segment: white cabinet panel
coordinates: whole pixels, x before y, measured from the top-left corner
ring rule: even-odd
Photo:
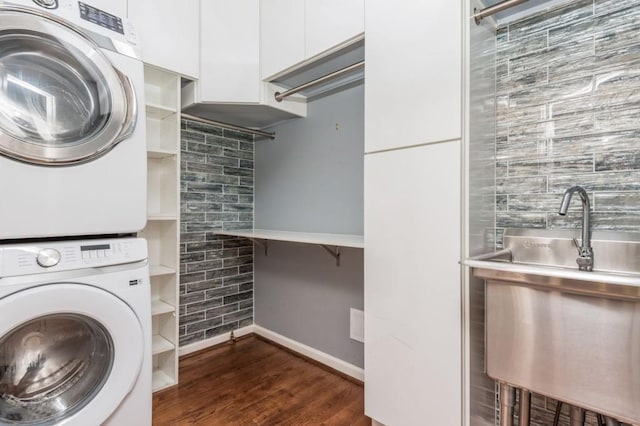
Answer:
[[[305,36],[304,13],[304,2],[300,0],[261,0],[260,4],[261,12],[261,75],[264,79],[293,65],[305,59]]]
[[[460,425],[462,408],[461,305],[460,242],[460,141],[365,155],[365,411],[368,416],[386,425],[422,425],[426,422],[435,425]]]
[[[260,99],[259,28],[259,0],[201,0],[201,65],[200,96],[203,101],[257,103]]]
[[[311,57],[363,32],[364,28],[364,0],[305,0],[305,54],[307,58]]]
[[[370,152],[437,141],[461,138],[461,41],[461,0],[437,0],[417,2],[412,0],[389,1],[385,0],[367,0],[365,15],[366,37],[366,77],[365,94],[367,115],[365,152]]]
[[[183,0],[178,2],[174,0],[129,0],[129,17],[136,28],[141,44],[144,63],[153,65],[194,78],[199,78],[200,38],[199,29],[200,31],[199,0]]]

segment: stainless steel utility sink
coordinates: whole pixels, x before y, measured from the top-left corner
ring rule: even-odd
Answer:
[[[486,280],[486,324],[487,370],[489,375],[499,381],[558,399],[633,424],[640,424],[640,233],[592,232],[594,272],[579,271],[576,263],[577,251],[572,238],[579,238],[579,231],[518,229],[507,229],[503,239],[503,250],[466,260],[464,264],[471,267],[475,276]]]

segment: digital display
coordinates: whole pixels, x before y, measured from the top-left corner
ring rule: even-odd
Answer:
[[[91,245],[81,246],[80,249],[82,251],[101,250],[108,250],[110,249],[110,245],[108,244],[100,244],[96,245]]]
[[[81,18],[85,20],[121,34],[124,34],[123,25],[121,18],[110,14],[85,3],[82,2],[78,2],[79,5]]]

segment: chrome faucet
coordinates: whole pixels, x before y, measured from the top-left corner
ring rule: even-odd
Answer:
[[[580,270],[585,271],[593,271],[593,250],[591,246],[590,215],[590,203],[587,192],[580,186],[573,186],[565,191],[559,211],[559,215],[566,215],[572,196],[576,191],[581,198],[583,210],[582,225],[582,241],[580,246],[575,238],[573,240],[575,245],[578,250],[578,257],[576,260]]]

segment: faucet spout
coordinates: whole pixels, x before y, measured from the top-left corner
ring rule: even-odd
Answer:
[[[588,195],[585,189],[580,186],[573,186],[565,191],[562,200],[559,212],[560,215],[566,215],[573,194],[578,193],[581,199],[583,208],[582,215],[582,238],[581,245],[577,245],[579,257],[576,260],[580,270],[587,271],[593,271],[593,251],[591,246],[590,213],[590,203]]]

